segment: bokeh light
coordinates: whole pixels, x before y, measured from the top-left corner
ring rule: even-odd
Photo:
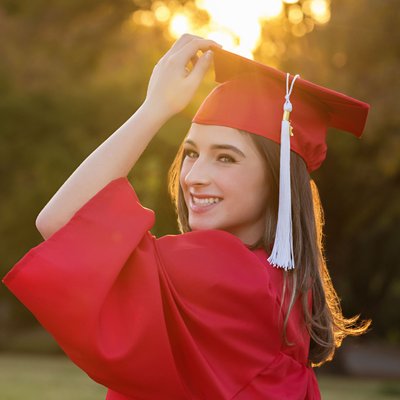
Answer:
[[[301,6],[295,5],[293,6],[291,6],[288,11],[288,18],[290,22],[294,24],[298,24],[302,22],[304,17]]]
[[[166,22],[170,19],[171,15],[171,12],[164,2],[160,1],[155,1],[152,6],[152,10],[154,13],[156,20],[162,22]]]
[[[306,0],[303,4],[303,8],[304,12],[311,16],[317,23],[322,24],[329,22],[331,16],[330,11],[330,4],[329,0]]]
[[[262,47],[262,52],[272,57],[278,55],[279,44],[264,43],[272,39],[263,37],[264,32],[273,33],[275,38],[279,36],[276,31],[281,31],[281,36],[288,33],[296,37],[301,37],[312,31],[316,25],[320,25],[329,22],[331,16],[330,9],[330,0],[248,0],[244,3],[237,0],[198,0],[188,1],[183,5],[176,0],[163,1],[159,0],[152,3],[151,10],[147,11],[141,10],[135,12],[133,22],[148,27],[150,27],[157,23],[165,26],[168,33],[172,39],[176,39],[184,33],[188,33],[212,39],[222,44],[224,48],[252,59],[254,52]],[[151,18],[148,13],[152,14]]]
[[[169,27],[169,31],[172,36],[177,38],[183,34],[192,30],[190,25],[190,21],[188,17],[183,13],[177,13],[175,14],[174,14],[170,22]]]

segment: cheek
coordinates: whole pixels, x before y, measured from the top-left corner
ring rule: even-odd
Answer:
[[[187,175],[190,169],[188,168],[187,163],[183,162],[181,168],[179,178],[180,184],[183,189],[186,187],[185,178]]]
[[[268,187],[268,183],[266,175],[263,171],[257,170],[258,174],[253,174],[252,176],[247,173],[242,175],[238,177],[234,181],[237,185],[237,190],[241,196],[246,196],[243,198],[247,198],[254,207],[263,209],[268,199],[269,190]]]
[[[260,173],[255,179],[253,183],[254,191],[257,195],[258,199],[264,204],[265,204],[268,198],[269,194],[269,182],[267,178],[267,174],[263,171],[261,172],[260,170]]]

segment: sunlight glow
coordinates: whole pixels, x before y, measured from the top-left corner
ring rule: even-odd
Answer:
[[[246,57],[253,58],[253,54],[257,49],[261,49],[263,54],[271,57],[282,55],[277,38],[283,38],[288,32],[297,37],[301,37],[312,31],[315,25],[327,23],[331,19],[330,6],[330,0],[248,0],[244,2],[239,0],[193,0],[182,3],[176,0],[157,0],[152,2],[151,11],[139,10],[134,13],[133,18],[134,23],[150,27],[157,23],[165,26],[170,36],[175,39],[179,38],[183,33],[189,33],[214,40],[222,44],[224,48]],[[266,42],[271,42],[271,35],[278,42],[270,46]]]
[[[317,23],[323,24],[328,22],[330,19],[330,11],[326,0],[311,0],[305,3],[309,3],[310,4],[305,4],[305,6],[309,7],[312,16],[313,16]]]
[[[296,5],[289,7],[288,15],[289,21],[294,24],[298,24],[303,21],[303,14],[302,9],[300,6]]]
[[[155,1],[151,7],[156,19],[161,22],[165,22],[168,21],[171,15],[170,9],[161,1]]]
[[[231,0],[222,0],[218,1],[212,0],[196,0],[196,6],[200,9],[206,10],[210,17],[210,32],[207,37],[211,38],[218,41],[223,45],[225,49],[233,51],[244,56],[252,58],[253,51],[258,47],[261,36],[262,20],[267,20],[278,17],[283,12],[283,5],[281,0],[270,0],[266,1],[252,0],[247,0],[244,8],[243,1]],[[222,35],[217,34],[224,31]]]
[[[176,13],[172,18],[169,25],[169,31],[172,36],[177,38],[181,36],[183,34],[187,32],[191,31],[191,26],[190,22],[188,18],[185,14],[181,13]]]
[[[134,23],[142,25],[148,27],[152,27],[154,24],[154,14],[150,11],[144,10],[140,10],[136,12],[135,12],[132,17]]]

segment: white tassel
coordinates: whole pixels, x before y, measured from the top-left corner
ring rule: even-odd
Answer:
[[[287,74],[286,89],[286,100],[284,106],[284,113],[281,128],[280,159],[279,199],[279,204],[277,226],[273,249],[268,260],[271,265],[289,270],[294,269],[293,237],[292,236],[292,218],[291,195],[290,172],[290,146],[291,126],[289,120],[290,113],[292,110],[292,105],[290,101],[290,95],[292,91],[294,83],[298,76],[297,74],[293,80],[289,91],[289,74]]]

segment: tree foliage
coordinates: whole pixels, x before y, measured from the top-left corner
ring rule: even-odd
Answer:
[[[0,0],[0,52],[2,59],[0,66],[0,189],[0,236],[1,271],[3,276],[20,257],[42,240],[35,227],[36,216],[50,198],[82,161],[134,112],[144,99],[148,80],[154,65],[171,44],[160,27],[142,28],[132,24],[131,14],[139,8],[150,8],[152,1],[108,0],[5,1]],[[400,318],[393,304],[400,300],[400,282],[397,253],[400,242],[400,156],[399,115],[396,102],[400,83],[397,78],[400,56],[399,14],[392,11],[396,1],[356,0],[352,2],[337,0],[332,3],[332,21],[300,39],[287,35],[283,38],[286,51],[280,62],[283,70],[299,73],[305,78],[369,102],[372,107],[366,131],[361,141],[341,133],[331,132],[328,138],[329,150],[326,162],[314,177],[319,187],[326,214],[326,238],[328,263],[346,314],[362,313],[363,318],[373,318],[373,334],[400,342]],[[165,184],[168,167],[197,107],[213,84],[211,73],[189,107],[166,124],[151,144],[130,176],[143,203],[157,212],[156,235],[177,232],[174,213],[168,198]],[[3,287],[0,292],[0,324],[11,327],[34,323],[29,314]],[[272,40],[266,26],[264,40]]]
[[[400,115],[396,109],[400,83],[398,72],[400,57],[400,32],[392,28],[400,23],[400,15],[393,12],[394,1],[379,2],[360,0],[349,2],[341,0],[332,3],[332,19],[328,25],[298,43],[304,56],[289,61],[293,65],[300,65],[306,77],[370,103],[371,108],[365,132],[361,141],[337,131],[328,134],[328,157],[323,167],[316,174],[315,178],[319,186],[326,213],[326,237],[328,261],[335,285],[343,300],[344,312],[351,315],[361,313],[363,317],[373,318],[372,335],[385,337],[396,342],[400,341],[400,316],[392,305],[400,300],[400,285],[399,262],[396,256],[400,243],[400,131]]]

